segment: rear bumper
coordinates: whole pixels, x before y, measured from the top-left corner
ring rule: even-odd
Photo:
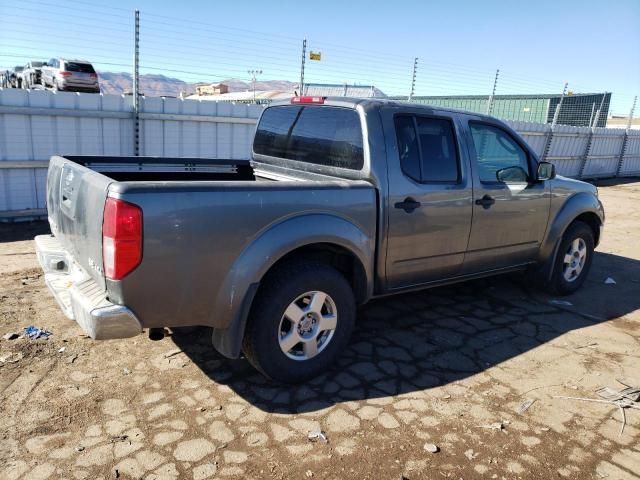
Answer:
[[[85,92],[91,93],[100,92],[100,88],[97,82],[92,83],[78,82],[69,81],[64,79],[60,82],[60,86],[62,90]]]
[[[75,92],[88,93],[100,93],[100,88],[98,87],[88,87],[70,86],[66,86],[62,88],[62,90],[67,91]]]
[[[113,304],[106,298],[106,292],[77,265],[55,237],[51,235],[40,235],[35,238],[37,256],[45,274],[45,282],[67,317],[75,320],[90,337],[97,340],[126,338],[138,335],[142,329],[141,324],[132,311],[125,306]]]

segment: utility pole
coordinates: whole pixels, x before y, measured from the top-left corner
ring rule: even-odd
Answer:
[[[307,42],[306,37],[304,40],[303,38],[302,49],[301,62],[300,83],[298,95],[301,96],[304,94],[304,73],[305,69],[306,51]]]
[[[255,105],[256,101],[256,85],[255,87],[257,76],[263,74],[262,70],[248,70],[247,73],[251,76],[252,80],[253,92],[253,102]]]
[[[136,8],[135,13],[134,47],[133,72],[133,99],[134,133],[134,156],[138,156],[140,151],[139,146],[139,38],[140,16],[140,12]]]
[[[408,102],[411,102],[413,98],[415,90],[415,86],[417,73],[418,63],[418,57],[415,57],[414,59],[412,75],[411,89],[408,98]]]

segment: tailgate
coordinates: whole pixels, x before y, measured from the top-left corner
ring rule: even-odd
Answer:
[[[105,286],[102,255],[102,227],[103,213],[109,185],[113,180],[99,173],[59,156],[53,156],[50,162],[47,180],[47,199],[48,217],[52,232],[63,247],[80,267],[104,290]]]

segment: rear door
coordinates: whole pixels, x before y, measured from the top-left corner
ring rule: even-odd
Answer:
[[[536,162],[526,145],[518,136],[497,122],[472,120],[467,122],[468,128],[467,139],[471,156],[473,173],[473,223],[463,272],[471,273],[513,266],[534,260],[546,229],[550,205],[550,196],[547,182],[535,182]],[[499,170],[503,179],[497,179]]]
[[[394,138],[387,138],[387,159],[389,180],[388,211],[388,232],[386,265],[387,287],[393,289],[408,287],[457,275],[462,266],[471,226],[472,205],[472,186],[466,150],[458,141],[459,128],[454,117],[446,115],[425,115],[423,109],[412,114],[385,108],[382,112],[385,131],[395,132]]]

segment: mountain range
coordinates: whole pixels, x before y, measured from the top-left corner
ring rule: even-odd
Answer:
[[[155,74],[144,74],[139,77],[140,92],[147,96],[162,96],[179,97],[181,93],[188,95],[194,94],[197,83],[189,83],[179,79]],[[132,91],[132,76],[128,73],[100,72],[98,74],[102,92],[106,94],[122,94]],[[299,84],[283,80],[268,80],[266,81],[256,81],[255,86],[256,90],[268,90],[291,91]],[[229,92],[247,91],[253,88],[251,83],[232,78],[218,82],[226,84],[229,88]]]

